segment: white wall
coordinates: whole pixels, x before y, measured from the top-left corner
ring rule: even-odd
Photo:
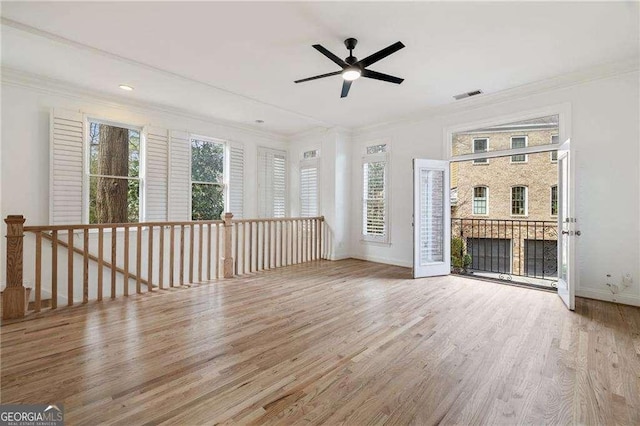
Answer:
[[[349,184],[351,147],[350,135],[344,131],[336,129],[323,129],[295,136],[290,139],[289,163],[290,177],[290,203],[292,216],[299,216],[299,184],[300,178],[299,173],[300,161],[304,152],[317,149],[320,154],[319,162],[320,178],[320,205],[319,214],[325,217],[325,223],[327,228],[328,257],[333,260],[346,258],[350,256],[349,234],[350,208],[349,200],[350,188]]]
[[[617,76],[583,83],[562,89],[531,95],[515,100],[498,102],[473,109],[430,117],[420,121],[384,126],[369,130],[361,130],[354,135],[354,153],[359,153],[363,145],[375,140],[387,140],[390,144],[391,243],[387,246],[360,242],[361,212],[361,196],[352,197],[351,232],[352,255],[359,258],[411,267],[412,259],[412,180],[411,159],[416,158],[442,159],[446,157],[443,148],[444,132],[446,128],[569,102],[571,106],[571,141],[576,153],[577,177],[576,208],[582,236],[578,238],[578,267],[580,278],[577,294],[607,300],[614,298],[606,285],[607,273],[611,275],[610,283],[621,285],[622,274],[631,273],[634,281],[632,286],[616,297],[620,302],[640,305],[640,172],[639,75],[637,71]],[[360,194],[362,189],[360,170],[361,155],[354,154],[351,161],[352,167],[351,188],[352,194]]]
[[[244,188],[245,218],[257,217],[257,184],[256,169],[257,147],[262,146],[287,149],[288,145],[285,137],[197,119],[143,107],[115,103],[109,100],[101,99],[99,94],[90,97],[84,92],[69,90],[64,94],[42,87],[28,87],[3,80],[2,89],[2,111],[1,122],[2,154],[0,166],[0,191],[1,195],[0,214],[3,219],[9,214],[20,214],[26,217],[28,225],[49,224],[49,114],[52,107],[80,111],[102,119],[140,126],[148,125],[175,130],[183,130],[202,135],[243,143],[245,148],[245,177]],[[1,261],[0,282],[4,287],[5,275],[5,238],[1,238],[0,247]],[[25,258],[24,282],[32,282],[34,273],[31,259]]]

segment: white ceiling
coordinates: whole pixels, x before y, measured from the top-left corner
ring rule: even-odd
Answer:
[[[6,2],[2,4],[2,65],[141,101],[173,106],[207,116],[252,125],[256,119],[264,119],[264,129],[290,134],[321,125],[354,128],[384,122],[453,102],[452,95],[476,89],[492,93],[602,64],[639,58],[639,10],[637,2],[557,2],[463,3],[459,2],[293,3],[165,3],[161,2],[57,3]],[[374,70],[406,78],[401,86],[361,78],[353,84],[348,98],[340,99],[341,77],[337,76],[301,84],[293,84],[293,80],[337,70],[337,66],[310,47],[318,42],[342,58],[348,56],[342,40],[354,36],[360,41],[354,53],[360,59],[399,40],[408,47],[371,66]],[[137,90],[127,94],[116,87],[121,83],[132,84]]]

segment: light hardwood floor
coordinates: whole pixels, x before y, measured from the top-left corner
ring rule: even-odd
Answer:
[[[567,312],[556,294],[457,277],[412,280],[407,269],[353,260],[335,262],[321,261],[189,288],[135,296],[62,311],[54,315],[1,327],[1,402],[63,402],[68,424],[212,424],[216,423],[293,424],[535,424],[640,424],[640,309],[578,298],[576,313]]]

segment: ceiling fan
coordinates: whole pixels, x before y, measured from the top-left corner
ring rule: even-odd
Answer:
[[[315,76],[295,81],[295,83],[299,83],[341,74],[344,80],[341,94],[341,98],[346,97],[350,89],[352,82],[360,77],[370,78],[397,84],[402,83],[404,79],[367,69],[367,67],[405,47],[403,43],[399,41],[361,60],[353,56],[353,50],[358,42],[355,38],[347,38],[344,42],[346,47],[349,51],[349,56],[343,60],[319,44],[312,45],[314,48],[342,68],[342,70]]]

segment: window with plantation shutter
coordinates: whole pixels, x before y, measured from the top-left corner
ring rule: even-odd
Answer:
[[[84,121],[81,113],[57,109],[52,109],[50,117],[50,223],[54,225],[71,224],[78,224],[83,223],[83,163]]]
[[[230,143],[229,148],[229,206],[228,210],[233,213],[234,217],[239,219],[244,217],[244,148],[242,144]]]
[[[317,161],[311,161],[307,160],[302,162],[300,169],[300,216],[305,217],[314,217],[318,216],[319,206],[319,198],[318,194],[319,190],[318,185],[319,177]]]
[[[379,153],[366,155],[363,159],[363,214],[362,235],[364,240],[382,242],[389,242],[388,223],[387,186],[388,165],[387,153]]]
[[[169,140],[167,130],[159,128],[145,128],[146,137],[145,141],[146,157],[145,190],[145,221],[149,221],[154,222],[167,220],[168,200],[168,192]]]
[[[258,214],[260,218],[277,217],[285,217],[287,209],[287,200],[286,196],[287,192],[287,159],[286,152],[283,151],[259,147],[258,152]]]

